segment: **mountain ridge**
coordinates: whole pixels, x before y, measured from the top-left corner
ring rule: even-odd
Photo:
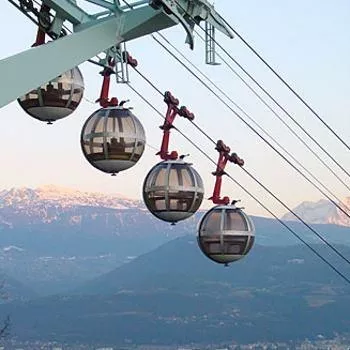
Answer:
[[[308,223],[313,224],[334,224],[340,226],[350,227],[350,218],[342,211],[338,208],[330,201],[325,199],[322,199],[318,201],[305,201],[301,203],[293,209],[295,213]],[[350,215],[350,197],[346,197],[339,205],[344,211]],[[281,220],[290,221],[298,221],[298,218],[293,214],[289,212],[282,216]]]
[[[141,202],[130,199],[119,199],[117,195],[94,194],[48,186],[40,190],[27,188],[4,190],[0,192],[0,261],[5,272],[35,289],[39,294],[48,294],[72,288],[79,284],[112,270],[116,267],[177,237],[188,235],[194,237],[196,233],[196,225],[205,211],[200,211],[187,220],[172,226],[157,219],[147,211]],[[252,216],[256,229],[256,244],[271,246],[295,245],[299,243],[290,233],[274,219]],[[350,231],[347,226],[315,225],[315,229],[332,243],[340,243],[350,245]],[[289,226],[310,243],[318,243],[316,236],[300,223],[290,221]]]
[[[66,211],[72,210],[77,207],[104,208],[120,210],[127,210],[134,209],[148,213],[144,203],[140,200],[128,198],[120,194],[110,194],[77,190],[60,186],[52,185],[43,185],[36,188],[23,187],[6,189],[0,191],[0,224],[9,227],[13,227],[14,223],[7,219],[6,214],[6,209],[14,211],[19,215],[24,215],[33,219],[37,219],[41,216],[42,222],[47,223],[57,220],[57,217]],[[293,211],[309,224],[332,224],[349,227],[350,225],[350,219],[329,200],[322,199],[318,201],[305,201],[296,206]],[[343,209],[350,214],[350,197],[346,197],[340,204]],[[292,213],[286,213],[280,219],[287,221],[299,221]],[[81,219],[77,216],[72,215],[71,220],[71,224],[79,224]]]
[[[0,208],[7,206],[17,206],[19,207],[40,201],[49,203],[50,204],[59,204],[63,207],[68,206],[82,205],[89,206],[101,206],[118,209],[129,209],[135,207],[143,207],[142,202],[139,200],[130,199],[120,194],[108,194],[97,192],[82,191],[54,185],[44,185],[33,189],[25,187],[18,188],[14,187],[8,190],[4,190],[0,191]]]

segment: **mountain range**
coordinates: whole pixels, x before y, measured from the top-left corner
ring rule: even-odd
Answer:
[[[20,188],[0,191],[0,253],[1,269],[11,276],[35,288],[38,293],[43,294],[54,293],[65,289],[106,272],[127,261],[162,244],[172,238],[173,228],[157,220],[146,210],[140,201],[130,200],[118,195],[109,195],[77,191],[51,186],[44,186],[36,189]],[[186,228],[182,228],[182,234],[189,233]]]
[[[52,185],[46,185],[35,189],[27,188],[14,188],[0,191],[0,229],[17,227],[29,225],[59,223],[83,228],[86,217],[76,212],[76,208],[113,209],[112,215],[106,215],[104,224],[108,226],[109,222],[113,228],[115,221],[121,221],[121,214],[125,214],[124,210],[135,210],[148,213],[142,201],[129,199],[119,194],[113,195],[109,194],[85,192]],[[350,226],[350,218],[337,208],[328,200],[322,200],[316,202],[306,201],[294,208],[293,211],[309,223],[318,224],[332,224],[344,226]],[[346,197],[339,205],[343,208],[345,212],[349,211],[350,203],[350,197]],[[294,221],[298,219],[291,213],[286,213],[281,220]],[[98,218],[98,214],[89,213],[92,219]],[[131,222],[125,222],[126,227]]]
[[[24,188],[13,188],[9,190],[0,191],[0,228],[12,228],[29,225],[58,223],[80,227],[84,226],[84,216],[78,214],[74,211],[77,207],[94,208],[105,208],[119,210],[130,210],[132,209],[145,210],[143,204],[139,201],[127,199],[120,195],[111,195],[99,193],[92,193],[73,190],[51,185],[46,185],[36,189]],[[113,221],[113,215],[105,219],[108,226],[108,218]],[[99,214],[92,214],[90,218],[95,219]]]
[[[197,223],[203,212],[198,213],[189,219],[174,226],[155,219],[145,208],[142,202],[125,198],[119,195],[108,195],[97,193],[91,193],[62,188],[50,185],[35,189],[23,188],[14,188],[0,192],[0,258],[2,270],[10,276],[24,283],[41,295],[45,295],[73,289],[82,283],[109,271],[177,237],[188,235],[195,235]],[[298,242],[288,231],[275,220],[267,218],[253,217],[257,233],[257,244],[272,246],[294,245]],[[320,225],[317,229],[332,242],[350,245],[349,228],[332,225]],[[299,223],[289,222],[291,226],[305,238],[311,242],[317,243],[315,236]]]

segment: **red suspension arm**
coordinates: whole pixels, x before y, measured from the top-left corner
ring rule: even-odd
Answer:
[[[118,106],[118,99],[115,97],[109,98],[110,76],[115,73],[113,68],[115,65],[115,60],[110,57],[109,56],[108,63],[108,67],[105,67],[102,72],[99,73],[103,76],[103,81],[101,89],[100,97],[95,102],[99,102],[100,106],[104,108],[111,106]]]
[[[168,106],[164,123],[160,128],[163,130],[163,136],[162,141],[161,148],[157,155],[160,155],[161,159],[166,160],[176,160],[178,157],[178,151],[173,151],[169,153],[168,149],[169,145],[170,131],[173,127],[173,123],[177,115],[181,116],[187,119],[192,120],[194,119],[194,114],[190,112],[187,108],[183,106],[180,108],[178,108],[179,100],[172,95],[168,90],[164,95],[164,101]]]
[[[236,153],[229,154],[230,152],[230,148],[224,144],[222,140],[217,141],[216,149],[219,153],[219,159],[218,159],[216,171],[212,173],[216,178],[213,194],[213,196],[209,198],[215,204],[224,205],[228,205],[230,202],[230,197],[226,196],[222,198],[220,196],[222,181],[222,176],[226,174],[225,169],[227,162],[229,161],[240,166],[244,166],[244,160],[238,157]]]
[[[101,107],[105,108],[111,106],[118,106],[119,102],[117,98],[113,96],[110,100],[109,98],[110,76],[115,73],[114,69],[115,65],[115,60],[110,57],[109,56],[108,63],[108,67],[105,67],[101,74],[103,77],[103,81],[100,96],[100,98],[95,101],[100,103]],[[124,52],[122,59],[128,64],[133,67],[136,67],[138,64],[137,60],[132,57],[128,52]]]

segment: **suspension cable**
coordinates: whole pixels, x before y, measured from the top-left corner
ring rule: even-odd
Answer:
[[[224,47],[217,42],[215,38],[212,38],[218,47],[244,72],[263,92],[294,122],[295,126],[296,125],[330,158],[349,178],[350,176],[349,171],[342,166],[317,140],[295,119],[291,113],[286,110],[281,104],[281,103],[276,100],[262,85],[228,52]],[[201,26],[200,28],[205,31]]]
[[[230,109],[233,114],[237,117],[251,130],[260,138],[281,157],[285,161],[296,171],[303,177],[312,185],[323,195],[337,207],[341,211],[350,219],[350,214],[346,212],[343,208],[330,197],[317,185],[311,180],[286,157],[270,142],[262,135],[252,126],[237,112],[221,97],[206,83],[195,73],[188,67],[175,55],[162,43],[159,40],[155,39],[171,56],[175,59],[189,72],[197,79],[216,97],[228,108]],[[208,137],[212,142],[212,140],[208,135],[204,133],[206,137]],[[159,89],[156,90],[163,95]],[[138,70],[136,71],[140,74]],[[241,111],[243,109],[239,108]]]
[[[243,36],[239,33],[223,18],[219,15],[220,17],[225,23],[240,40],[258,57],[260,61],[264,63],[273,74],[293,93],[307,108],[337,139],[350,151],[350,147],[330,126],[315,110],[307,101],[299,95],[276,70],[258,53],[256,49],[253,48],[251,44],[249,44]]]
[[[314,142],[341,170],[350,178],[350,174],[327,150],[298,122],[272,95],[243,67],[222,45],[221,46],[213,36],[208,33],[207,34],[220,49],[252,80],[286,115]],[[187,12],[186,10],[178,1],[174,0],[177,5],[185,12]],[[196,24],[196,19],[189,15],[189,16]],[[205,33],[205,29],[200,26],[198,27]]]
[[[272,108],[241,76],[235,71],[221,55],[217,54],[234,74],[249,88],[270,111],[291,131],[294,136],[298,138],[301,143],[333,174],[350,192],[350,186],[346,184],[332,168],[309,146]],[[318,180],[303,166],[284,148],[262,128],[251,118],[230,98],[220,89],[206,76],[198,69],[172,44],[164,37],[165,36],[158,32],[156,33],[160,36],[179,53],[180,53],[182,57],[203,75],[226,97],[238,108],[258,127],[266,134],[299,165],[315,180],[324,188],[335,198],[337,199],[340,204],[348,210],[349,210],[345,204]],[[234,61],[263,91],[267,94],[267,91],[256,82],[248,73],[238,62]],[[129,8],[133,9],[133,6],[129,4],[126,0],[122,0]],[[204,42],[204,38],[196,31],[195,32]],[[203,131],[196,125],[198,124],[193,123],[198,130]],[[153,35],[152,34],[153,39],[157,41]],[[148,80],[145,76],[144,79]],[[147,81],[152,85],[150,81]],[[216,142],[213,139],[212,142]],[[158,92],[162,94],[159,90]],[[288,113],[285,111],[286,115]],[[153,86],[155,89],[157,88]],[[272,99],[275,103],[274,99]],[[281,106],[278,107],[282,108]]]
[[[286,209],[292,214],[301,222],[311,231],[323,242],[339,256],[349,264],[350,264],[350,260],[345,257],[342,253],[331,244],[312,227],[307,223],[293,210],[288,206],[281,200],[268,188],[258,179],[246,169],[242,167],[243,171],[256,182],[267,192],[274,198]]]
[[[306,246],[320,259],[327,265],[347,283],[350,284],[350,279],[344,275],[341,271],[325,258],[314,248],[306,241],[294,230],[290,226],[284,222],[266,206],[255,196],[236,180],[229,174],[226,173],[231,181],[233,181],[237,185],[254,200],[264,209],[271,215],[295,237]],[[187,136],[182,132],[174,125],[174,129],[190,143],[194,147],[208,159],[212,163],[216,166],[216,161],[213,159],[195,143],[192,139]],[[131,85],[130,81],[127,85],[130,89],[136,94],[151,108],[159,115],[164,119],[165,119],[163,115],[159,110]]]
[[[263,98],[238,72],[234,69],[220,53],[216,53],[216,54],[233,74],[245,85],[246,85],[249,90],[271,111],[286,127],[319,161],[335,176],[340,183],[350,191],[350,187],[322,158],[304,141],[302,137],[297,134],[291,127]],[[162,36],[164,40],[176,50],[179,50],[175,46],[168,41],[164,36]],[[195,32],[202,41],[206,40],[196,31]],[[183,57],[191,63],[185,56],[180,53]],[[341,201],[337,197],[337,200]]]
[[[233,99],[229,96],[214,82],[204,73],[197,67],[178,49],[162,34],[158,33],[158,35],[170,45],[187,63],[204,77],[221,93],[247,117],[250,121],[252,123],[272,140],[296,163],[306,172],[327,191],[331,195],[337,200],[339,204],[349,212],[350,210],[345,203],[344,203],[328,188],[309,171],[306,167],[301,164],[297,158],[296,158],[284,147],[261,126],[243,110],[237,105]],[[261,100],[272,112],[278,114],[258,95],[257,95]],[[344,184],[350,192],[350,187],[344,183]],[[198,128],[197,124],[192,121],[191,122]],[[256,93],[253,89],[252,92]],[[250,87],[248,83],[248,87]]]

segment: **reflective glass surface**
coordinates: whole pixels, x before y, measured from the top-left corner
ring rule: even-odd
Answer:
[[[18,99],[18,101],[22,108],[29,114],[35,118],[42,120],[57,120],[69,115],[71,113],[77,108],[83,96],[84,86],[82,75],[78,68],[75,68],[62,74],[48,83],[26,94]]]
[[[221,263],[226,263],[234,261],[247,254],[251,249],[254,243],[254,228],[248,216],[246,216],[242,210],[236,208],[224,207],[215,207],[206,213],[200,222],[198,236],[198,242],[201,249],[205,255],[214,260]]]
[[[95,166],[101,170],[109,172],[118,172],[120,166],[125,169],[136,163],[142,155],[145,147],[145,133],[142,125],[137,118],[133,115],[129,109],[117,107],[110,107],[106,108],[102,108],[91,115],[84,125],[81,136],[82,149],[87,159]],[[107,161],[115,161],[113,165],[105,163],[101,163],[102,160]],[[121,164],[122,161],[127,161],[129,165]]]
[[[188,212],[193,213],[197,211],[200,206],[204,196],[203,186],[198,186],[196,180],[198,175],[190,165],[182,162],[181,163],[169,162],[161,162],[152,169],[147,176],[144,183],[143,190],[144,200],[146,205],[151,212],[161,211],[178,212]]]
[[[246,231],[248,230],[248,226],[246,216],[240,211],[239,211],[232,209],[226,209],[225,212],[223,229],[225,230]]]

